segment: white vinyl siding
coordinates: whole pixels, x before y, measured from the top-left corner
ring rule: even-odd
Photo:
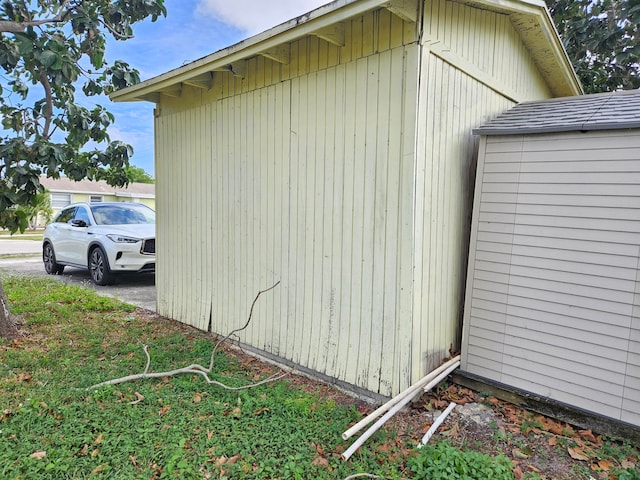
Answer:
[[[640,354],[639,329],[640,193],[640,131],[630,131],[498,136],[489,136],[481,143],[471,244],[463,343],[463,370],[597,413],[638,425],[640,421]]]

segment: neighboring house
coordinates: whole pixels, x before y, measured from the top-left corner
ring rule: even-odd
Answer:
[[[481,135],[471,241],[461,368],[464,372],[525,391],[540,397],[640,427],[640,94],[638,90],[520,104],[475,131]]]
[[[40,177],[40,182],[50,195],[51,206],[54,214],[62,208],[71,203],[80,202],[132,202],[143,203],[155,210],[155,184],[133,183],[123,187],[114,187],[109,185],[104,181],[92,181],[88,180],[74,181],[64,177],[57,179]]]
[[[246,346],[343,385],[385,395],[396,394],[442,361],[451,348],[459,349],[476,143],[470,130],[520,101],[581,94],[581,90],[543,1],[463,0],[340,0],[189,64],[113,94],[114,101],[150,101],[155,103],[156,170],[158,193],[157,312],[205,330],[226,334],[245,323],[254,295],[280,280],[280,286],[259,298],[250,326],[237,334]]]

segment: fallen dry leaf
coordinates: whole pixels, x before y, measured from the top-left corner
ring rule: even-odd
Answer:
[[[231,457],[221,456],[217,458],[212,458],[207,461],[213,463],[214,463],[219,467],[236,463],[239,459],[240,461],[241,455],[237,454]]]
[[[452,427],[451,429],[441,432],[440,431],[440,435],[446,436],[449,437],[457,437],[459,433],[459,427],[458,423],[455,423]]]
[[[30,458],[39,460],[45,458],[46,456],[46,452],[44,451],[36,451],[29,456]]]
[[[196,403],[200,403],[202,400],[202,395],[200,393],[196,393],[194,396],[193,402]]]
[[[598,443],[598,440],[592,432],[591,430],[579,430],[578,433],[582,438],[586,440],[594,443]]]
[[[106,470],[108,466],[108,464],[104,463],[106,464],[102,464],[93,469],[91,473],[94,474],[100,473]]]
[[[234,418],[240,418],[242,413],[242,410],[240,406],[237,406],[232,409],[229,409],[224,412],[223,411],[223,415],[228,416],[230,416]]]
[[[524,478],[524,474],[520,467],[518,466],[516,466],[513,470],[514,478],[515,476],[516,480],[521,480]]]
[[[270,411],[270,409],[266,407],[261,407],[263,408],[260,408],[254,412],[254,415],[257,416],[269,411]]]
[[[518,448],[514,448],[512,451],[512,455],[516,458],[521,459],[528,459],[529,457],[529,455]]]
[[[311,442],[311,444],[316,451],[319,455],[324,456],[326,455],[325,449],[320,445],[314,442]]]
[[[607,460],[599,460],[597,465],[598,465],[599,468],[604,471],[608,471],[613,467],[613,463]]]
[[[31,381],[32,377],[30,374],[26,373],[22,373],[16,376],[16,381],[19,383],[27,383]]]
[[[133,393],[136,395],[137,399],[137,400],[130,402],[131,405],[134,405],[140,403],[145,397],[137,391]]]
[[[135,457],[136,456],[130,455],[129,457],[134,467],[138,467],[139,466],[137,461]]]
[[[558,444],[557,438],[555,437],[550,437],[548,440],[548,445],[551,446],[557,446]]]
[[[171,407],[168,405],[164,405],[166,406],[163,406],[159,413],[159,416],[163,416],[169,411]]]
[[[582,450],[577,448],[572,448],[570,447],[567,449],[569,454],[573,459],[581,461],[588,461],[589,457]]]
[[[315,466],[320,466],[325,467],[329,465],[329,463],[327,459],[323,457],[319,456],[318,456],[310,463]]]
[[[96,438],[93,443],[94,445],[98,445],[103,442],[104,436],[103,434],[99,434],[97,438]]]

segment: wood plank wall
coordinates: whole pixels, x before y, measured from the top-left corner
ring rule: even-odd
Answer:
[[[494,115],[513,103],[457,68],[432,55],[419,42],[418,27],[382,9],[345,23],[346,46],[339,47],[310,36],[291,44],[291,63],[283,65],[259,56],[248,60],[244,79],[216,71],[212,88],[206,91],[185,85],[181,98],[163,97],[156,114],[156,163],[158,200],[158,253],[158,312],[200,328],[225,333],[243,325],[255,293],[281,280],[280,287],[259,299],[251,326],[241,334],[242,342],[351,384],[386,395],[396,394],[436,364],[458,338],[469,207],[469,185],[476,143],[469,132],[488,115]],[[433,2],[445,6],[439,10],[425,9],[425,17],[456,15],[469,7],[450,8],[446,2]],[[547,95],[538,84],[516,85],[534,98]],[[487,20],[483,37],[491,49],[497,35]],[[513,59],[523,53],[511,47]],[[530,68],[530,60],[524,59],[522,69]]]
[[[478,144],[471,131],[488,119],[513,106],[514,102],[476,80],[472,73],[478,68],[495,79],[493,83],[501,87],[507,86],[524,98],[545,98],[550,95],[540,75],[510,22],[509,17],[443,0],[426,4],[422,55],[416,166],[416,195],[414,233],[415,251],[413,326],[414,346],[412,360],[414,378],[438,365],[451,347],[458,350],[461,331],[475,167]],[[440,50],[453,51],[463,60],[453,64],[430,51],[433,45],[439,45]]]

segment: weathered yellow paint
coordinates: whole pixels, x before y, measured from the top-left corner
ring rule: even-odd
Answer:
[[[224,334],[243,325],[255,293],[279,281],[280,285],[259,300],[250,326],[238,335],[244,343],[335,379],[387,396],[401,391],[448,355],[449,346],[458,348],[475,146],[471,129],[514,103],[513,98],[546,98],[552,94],[507,15],[447,0],[420,2],[422,19],[416,23],[405,21],[388,10],[378,8],[353,18],[338,18],[345,43],[327,41],[312,32],[287,43],[288,63],[261,54],[244,60],[243,77],[216,70],[207,89],[200,81],[182,84],[181,97],[161,96],[156,115],[156,164],[158,200],[158,313]]]

